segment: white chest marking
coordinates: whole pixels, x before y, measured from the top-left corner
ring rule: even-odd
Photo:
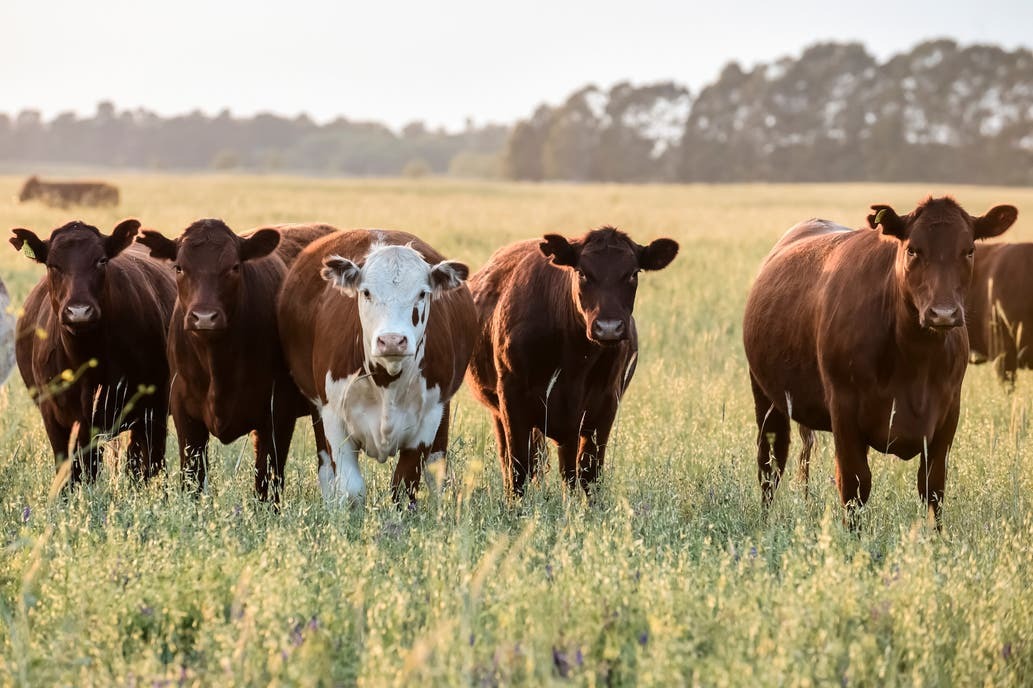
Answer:
[[[326,402],[319,404],[325,430],[337,468],[336,488],[330,484],[331,476],[320,471],[324,496],[330,501],[335,491],[338,500],[361,501],[366,489],[356,461],[358,450],[382,462],[404,449],[415,449],[422,444],[429,449],[436,435],[443,413],[440,389],[436,387],[428,388],[416,365],[404,367],[400,377],[386,387],[378,387],[366,373],[358,373],[336,380],[328,371],[325,380]]]

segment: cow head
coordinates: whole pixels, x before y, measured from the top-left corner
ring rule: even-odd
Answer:
[[[643,270],[659,270],[667,266],[675,257],[680,246],[670,238],[657,239],[647,246],[638,245],[625,234],[611,227],[602,227],[572,241],[555,234],[545,235],[539,246],[542,253],[551,259],[552,264],[570,270],[574,305],[584,320],[587,339],[602,344],[613,344],[624,340],[628,337],[638,282],[638,273]]]
[[[1017,211],[1014,206],[996,206],[980,217],[969,216],[951,197],[936,199],[929,198],[910,213],[900,217],[889,205],[872,205],[873,214],[868,216],[868,224],[874,229],[881,226],[882,234],[897,240],[897,279],[905,299],[914,312],[921,327],[933,331],[945,331],[964,324],[964,301],[972,276],[975,240],[999,236],[1016,221]]]
[[[214,333],[223,331],[230,325],[230,317],[237,309],[240,297],[242,265],[247,261],[267,256],[275,250],[280,240],[280,233],[273,229],[260,229],[245,239],[235,233],[219,219],[204,219],[193,223],[177,240],[172,240],[153,230],[145,230],[137,241],[149,249],[152,257],[173,262],[177,277],[178,298],[184,314],[183,328],[188,331]]]
[[[53,231],[49,239],[44,241],[29,229],[14,229],[10,242],[18,250],[28,249],[31,258],[47,267],[47,285],[52,307],[65,330],[73,334],[87,330],[98,324],[102,318],[101,304],[108,261],[116,256],[131,244],[140,226],[140,221],[128,219],[117,225],[110,236],[105,236],[95,227],[76,221]]]
[[[19,202],[25,202],[31,200],[39,195],[40,185],[40,181],[38,177],[34,175],[26,180],[21,189],[18,198]]]
[[[423,344],[432,299],[461,286],[468,275],[467,265],[454,261],[443,261],[431,266],[412,246],[392,245],[373,245],[361,265],[337,255],[324,258],[322,277],[347,295],[356,297],[366,361],[381,366],[391,375],[398,375],[407,361],[421,361],[425,351]]]

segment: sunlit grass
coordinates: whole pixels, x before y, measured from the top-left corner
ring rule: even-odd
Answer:
[[[595,503],[565,493],[555,464],[518,504],[505,501],[488,415],[463,390],[454,410],[449,487],[439,499],[423,490],[417,511],[403,514],[390,503],[390,466],[363,459],[370,494],[364,514],[327,511],[319,494],[311,429],[301,422],[287,467],[286,495],[279,515],[254,500],[248,441],[214,447],[210,489],[198,502],[179,492],[175,442],[170,439],[168,474],[144,487],[134,486],[111,451],[98,481],[65,499],[49,499],[55,469],[40,419],[17,375],[0,393],[0,685],[100,685],[433,684],[854,685],[1028,685],[1033,679],[1033,481],[1029,451],[1033,405],[1033,372],[1021,374],[1014,394],[1004,395],[988,365],[969,370],[961,422],[949,465],[944,533],[930,531],[915,489],[916,464],[872,453],[873,494],[859,537],[843,529],[832,474],[831,440],[822,435],[814,451],[809,499],[795,477],[794,460],[768,520],[761,517],[756,476],[752,401],[740,341],[742,304],[759,261],[787,226],[813,215],[860,226],[871,203],[886,202],[907,211],[927,193],[951,191],[974,214],[1005,201],[1021,208],[1013,240],[1033,237],[1033,190],[860,185],[644,187],[317,180],[267,177],[119,177],[123,207],[72,213],[108,232],[125,215],[173,236],[201,216],[220,216],[238,231],[272,222],[318,220],[340,226],[405,228],[475,269],[501,244],[551,231],[575,235],[600,224],[616,224],[643,242],[664,234],[682,241],[682,252],[669,269],[642,277],[636,314],[641,338],[640,366],[621,409],[602,488]],[[72,218],[68,212],[12,203],[20,179],[0,177],[0,208],[7,224],[46,232]],[[0,246],[0,271],[18,304],[42,272],[30,260]]]

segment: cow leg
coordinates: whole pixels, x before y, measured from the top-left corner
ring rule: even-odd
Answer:
[[[786,466],[790,437],[790,418],[777,408],[761,389],[751,371],[750,376],[755,403],[755,415],[758,428],[757,452],[758,478],[762,493],[762,506],[765,510],[770,507],[777,487]]]
[[[871,473],[867,457],[867,447],[856,426],[856,412],[853,407],[832,404],[832,429],[836,455],[836,481],[841,497],[841,502],[846,509],[847,521],[852,530],[857,530],[860,525],[857,518],[859,509],[863,507],[869,498],[871,487]]]
[[[425,444],[415,448],[400,449],[398,462],[392,478],[392,498],[396,505],[401,505],[403,494],[408,498],[408,506],[413,509],[416,504],[416,498],[424,462],[430,454]]]
[[[506,478],[505,470],[507,458],[509,454],[509,451],[507,443],[505,426],[500,415],[493,415],[493,425],[496,437],[498,454],[503,465],[504,480]]]
[[[329,461],[321,461],[319,472],[322,493],[328,505],[339,505],[345,502],[360,508],[364,503],[366,488],[358,463],[359,447],[352,441],[342,420],[330,407],[324,407],[320,413],[323,423],[323,428],[329,449]]]
[[[797,423],[797,428],[802,444],[798,459],[800,474],[800,478],[803,483],[805,491],[805,495],[809,495],[809,474],[811,454],[815,441],[814,431],[801,424]]]
[[[282,413],[273,419],[272,427],[255,433],[254,439],[256,468],[255,479],[255,490],[260,500],[273,502],[279,504],[284,485],[285,465],[297,419],[291,414]]]
[[[423,478],[431,492],[438,494],[444,489],[447,472],[447,465],[446,461],[449,439],[450,403],[446,403],[443,408],[442,417],[429,453],[424,462]]]
[[[164,409],[146,408],[130,429],[130,441],[128,453],[128,460],[131,473],[138,478],[150,479],[163,471],[167,433],[167,416]]]
[[[501,424],[503,429],[505,452],[500,454],[503,475],[507,491],[518,497],[523,495],[528,476],[533,477],[532,446],[532,425],[523,413],[519,402],[500,395]]]
[[[956,405],[934,437],[928,448],[928,457],[923,453],[920,460],[917,478],[918,493],[926,505],[928,514],[938,531],[942,529],[942,506],[944,498],[947,462],[947,457],[956,429],[960,412],[960,405]]]
[[[173,415],[179,441],[181,468],[181,480],[185,489],[189,489],[197,496],[206,487],[208,462],[207,449],[209,438],[209,432],[203,421],[192,417],[183,411],[173,408]]]
[[[71,466],[70,484],[74,485],[84,480],[89,483],[94,482],[99,471],[100,463],[100,452],[97,445],[97,437],[88,423],[80,423],[74,451],[74,459]]]
[[[567,487],[572,490],[578,486],[578,472],[579,443],[580,437],[576,435],[565,439],[558,443],[557,449],[559,466],[564,481]]]
[[[55,471],[59,471],[64,463],[68,458],[69,445],[71,437],[71,429],[63,425],[54,418],[53,415],[44,412],[43,417],[44,427],[55,458]]]

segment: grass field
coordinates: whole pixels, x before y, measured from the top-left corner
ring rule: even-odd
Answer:
[[[965,382],[961,423],[950,459],[944,533],[929,529],[914,486],[917,463],[872,453],[873,493],[859,537],[844,530],[832,477],[831,438],[823,435],[814,459],[809,499],[790,470],[768,519],[761,518],[755,473],[753,409],[740,335],[743,301],[760,260],[787,226],[814,215],[859,227],[871,202],[909,210],[927,193],[951,192],[974,215],[1001,201],[1018,205],[1021,218],[1007,238],[1033,240],[1033,190],[862,185],[641,187],[320,180],[286,178],[144,176],[117,178],[124,201],[116,211],[74,211],[106,232],[127,215],[173,236],[202,216],[220,216],[239,231],[262,223],[317,220],[343,227],[386,227],[410,230],[476,270],[498,245],[550,231],[574,235],[604,223],[619,225],[641,242],[666,234],[682,242],[681,254],[667,270],[642,277],[636,313],[641,339],[639,370],[623,405],[598,501],[564,491],[554,464],[519,503],[505,500],[488,417],[464,390],[457,398],[450,457],[451,486],[439,498],[422,491],[418,510],[402,514],[390,503],[388,466],[362,460],[370,491],[364,513],[328,512],[319,495],[311,430],[300,423],[288,465],[284,509],[279,515],[253,500],[248,443],[215,446],[210,490],[198,502],[180,493],[175,444],[170,438],[167,476],[142,488],[129,483],[112,452],[99,480],[66,500],[49,498],[54,468],[39,416],[16,374],[0,394],[0,685],[523,685],[1029,685],[1033,680],[1033,461],[1030,453],[1033,373],[1022,374],[1014,394],[1003,393],[989,366],[972,367]],[[44,233],[72,218],[69,213],[11,201],[20,179],[0,177],[0,214],[5,228],[25,226]],[[18,303],[43,271],[4,243],[0,248],[0,272]]]

